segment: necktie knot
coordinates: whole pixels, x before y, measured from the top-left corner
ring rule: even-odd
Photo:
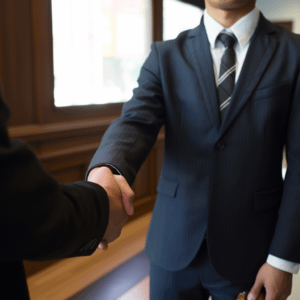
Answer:
[[[226,48],[228,48],[226,47],[232,48],[237,41],[237,40],[234,34],[229,32],[222,31],[219,35],[218,38],[223,44]]]

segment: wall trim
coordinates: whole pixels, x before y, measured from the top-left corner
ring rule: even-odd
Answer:
[[[64,135],[68,135],[74,133],[83,132],[86,134],[91,131],[94,132],[104,132],[110,124],[116,117],[109,117],[105,118],[101,117],[101,118],[93,120],[89,120],[69,122],[55,123],[53,124],[35,125],[13,126],[8,128],[9,135],[13,139],[23,139],[27,141],[41,140],[53,138],[58,138]]]

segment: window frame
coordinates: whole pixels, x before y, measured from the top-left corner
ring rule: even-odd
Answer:
[[[32,18],[32,34],[33,78],[33,91],[35,102],[35,116],[36,122],[40,124],[57,122],[81,120],[102,117],[111,119],[111,117],[119,117],[123,103],[117,103],[93,105],[88,105],[64,107],[56,107],[54,104],[54,97],[53,93],[54,87],[53,56],[52,23],[51,4],[51,0],[44,1],[36,0],[31,0]],[[153,27],[152,42],[162,40],[162,0],[152,0]]]

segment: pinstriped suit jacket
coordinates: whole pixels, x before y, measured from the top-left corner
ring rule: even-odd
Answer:
[[[165,124],[165,150],[163,166],[157,190],[158,194],[147,238],[146,252],[152,263],[169,270],[179,270],[187,266],[193,259],[198,251],[206,231],[209,253],[213,264],[218,273],[224,278],[236,282],[253,282],[258,270],[265,261],[269,253],[289,261],[300,262],[300,165],[300,37],[272,24],[261,15],[259,23],[252,39],[250,47],[224,119],[220,122],[216,89],[209,44],[203,22],[193,30],[183,32],[174,40],[153,44],[152,50],[141,71],[138,83],[131,100],[124,105],[121,117],[112,123],[105,135],[91,163],[90,168],[101,163],[113,164],[124,176],[131,185],[138,170],[155,142],[159,129]],[[286,145],[288,168],[285,183],[281,175],[282,156],[284,145]]]

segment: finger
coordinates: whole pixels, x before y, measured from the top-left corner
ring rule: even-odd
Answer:
[[[108,245],[106,241],[104,240],[102,240],[98,247],[100,250],[105,251],[108,249]]]
[[[99,243],[98,249],[103,250],[101,251],[106,251],[108,248],[108,246],[102,243],[100,245]]]
[[[114,175],[116,181],[118,185],[121,192],[122,197],[122,201],[126,212],[128,215],[133,215],[134,211],[133,203],[134,197],[134,193],[128,184],[126,180],[123,176],[119,175]]]
[[[247,297],[247,300],[256,300],[258,297],[263,286],[263,282],[261,281],[256,280],[255,284],[254,285],[250,291]]]

